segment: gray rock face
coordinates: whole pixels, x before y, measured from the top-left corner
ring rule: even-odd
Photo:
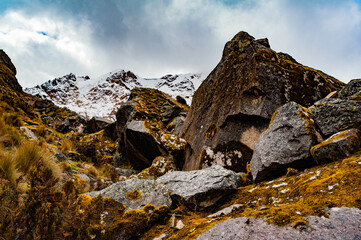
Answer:
[[[168,193],[168,189],[163,185],[158,183],[153,180],[139,179],[134,178],[128,180],[115,183],[104,189],[100,191],[95,191],[86,194],[93,197],[102,194],[103,197],[108,197],[114,200],[122,203],[126,206],[126,210],[137,209],[142,209],[146,204],[151,204],[157,207],[164,205],[170,207],[172,203],[171,199]]]
[[[177,171],[166,174],[157,179],[157,183],[163,184],[168,188],[171,193],[172,198],[178,201],[183,201],[189,208],[196,209],[210,207],[226,194],[230,193],[238,187],[240,183],[240,176],[234,172],[226,169],[220,166],[214,166],[201,170],[196,170],[187,172],[181,171]]]
[[[360,133],[358,129],[350,129],[337,133],[333,135],[329,138],[319,144],[312,147],[311,149],[311,153],[314,159],[318,164],[322,164],[327,163],[348,157],[360,149],[361,142],[359,137]]]
[[[217,224],[207,231],[202,234],[196,239],[201,240],[221,239],[226,240],[248,239],[257,240],[262,240],[266,239],[271,240],[285,240],[294,239],[317,240],[331,239],[340,240],[349,240],[347,239],[357,240],[361,239],[361,230],[360,226],[361,222],[361,210],[354,208],[343,208],[332,208],[329,212],[329,218],[312,216],[304,218],[309,221],[309,226],[305,227],[305,229],[301,231],[290,226],[280,227],[266,223],[265,219],[258,219],[242,217],[233,219],[229,219],[221,223]]]
[[[336,133],[347,129],[354,128],[359,128],[361,125],[361,101],[352,100],[330,99],[322,99],[314,104],[315,108],[312,109],[312,115],[316,123],[325,137],[328,137]]]
[[[342,89],[339,93],[338,98],[343,99],[350,99],[348,100],[356,99],[360,100],[361,94],[361,79],[353,79],[344,87]]]
[[[278,176],[286,173],[287,168],[291,167],[300,169],[308,167],[314,164],[314,162],[310,154],[310,149],[316,142],[316,132],[314,123],[311,117],[311,113],[308,109],[301,106],[294,102],[290,102],[277,109],[273,116],[273,120],[267,130],[260,136],[259,140],[256,144],[250,167],[253,178],[256,182]]]
[[[192,170],[200,168],[205,168],[212,165],[222,165],[237,172],[246,171],[246,166],[251,159],[254,146],[262,132],[267,129],[273,112],[279,107],[288,102],[293,101],[305,106],[310,106],[316,101],[325,97],[332,91],[339,90],[344,84],[333,78],[319,71],[304,66],[298,63],[287,54],[277,53],[271,49],[267,39],[256,40],[245,32],[241,32],[225,45],[221,61],[203,82],[194,95],[192,104],[183,127],[181,137],[187,140],[186,161],[182,170]]]

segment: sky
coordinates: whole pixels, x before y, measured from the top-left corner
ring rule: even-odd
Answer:
[[[17,77],[22,87],[30,87],[70,73],[82,76],[96,77],[117,69],[130,70],[142,77],[159,77],[169,74],[210,72],[220,60],[225,43],[240,31],[246,31],[257,39],[267,37],[274,51],[289,53],[300,63],[320,70],[346,83],[352,79],[361,78],[361,0],[355,0],[223,0],[52,0],[0,0],[0,46],[11,58],[17,69]]]

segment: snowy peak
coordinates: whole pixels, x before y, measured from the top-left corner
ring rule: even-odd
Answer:
[[[186,99],[187,103],[190,104],[195,91],[206,77],[206,74],[190,74],[168,75],[158,78],[153,78],[149,79],[140,77],[130,71],[122,70],[117,70],[108,73],[96,78],[90,78],[87,76],[77,77],[71,73],[62,77],[54,79],[32,88],[25,89],[26,92],[44,99],[50,100],[60,107],[66,107],[87,117],[99,116],[109,119],[114,119],[115,114],[120,105],[128,99],[131,90],[136,87],[154,88],[164,92],[173,97],[180,96]]]

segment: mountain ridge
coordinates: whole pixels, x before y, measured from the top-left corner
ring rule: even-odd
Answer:
[[[131,90],[136,87],[154,88],[162,91],[174,98],[177,96],[183,97],[190,106],[194,92],[200,85],[202,81],[206,78],[207,74],[204,73],[196,74],[191,73],[185,74],[166,75],[160,78],[143,78],[130,71],[122,69],[118,69],[95,78],[91,78],[87,76],[76,76],[71,73],[61,77],[50,80],[40,85],[35,86],[31,88],[25,88],[24,91],[28,93],[39,97],[43,99],[51,100],[57,105],[61,107],[65,107],[89,118],[97,116],[113,120],[116,112],[120,105],[128,100]]]

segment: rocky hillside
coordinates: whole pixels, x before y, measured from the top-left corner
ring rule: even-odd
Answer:
[[[216,164],[225,166],[236,171],[245,171],[247,164],[251,159],[255,144],[263,131],[267,129],[273,114],[277,108],[290,101],[294,101],[306,107],[311,105],[316,101],[325,97],[331,92],[339,90],[344,84],[322,72],[302,65],[285,53],[277,53],[271,49],[267,39],[256,40],[245,32],[241,32],[225,45],[221,61],[205,80],[195,94],[181,135],[189,144],[187,149],[184,170],[191,170],[204,168]]]
[[[26,92],[44,99],[50,100],[60,107],[66,107],[88,118],[95,117],[102,117],[111,120],[115,120],[115,114],[119,106],[127,100],[130,94],[131,89],[138,87],[155,88],[168,94],[174,98],[178,96],[185,98],[188,104],[190,104],[194,93],[206,76],[205,74],[191,74],[169,75],[159,78],[148,79],[137,76],[132,71],[118,70],[106,74],[100,77],[92,79],[87,76],[81,77],[77,77],[73,74],[71,74],[55,79],[34,87],[25,89]]]
[[[181,96],[175,99],[156,89],[135,87],[130,90],[128,99],[116,111],[116,122],[112,123],[96,117],[88,120],[69,110],[21,91],[8,57],[0,63],[0,239],[108,239],[112,240],[155,239],[359,239],[361,235],[361,111],[361,79],[355,79],[346,85],[322,72],[302,65],[286,54],[273,52],[266,39],[256,40],[245,32],[239,32],[226,46],[220,62],[196,92],[190,108]],[[74,93],[78,85],[73,83],[65,93]],[[121,72],[121,76],[135,80],[131,73]],[[86,82],[85,78],[67,82]]]

